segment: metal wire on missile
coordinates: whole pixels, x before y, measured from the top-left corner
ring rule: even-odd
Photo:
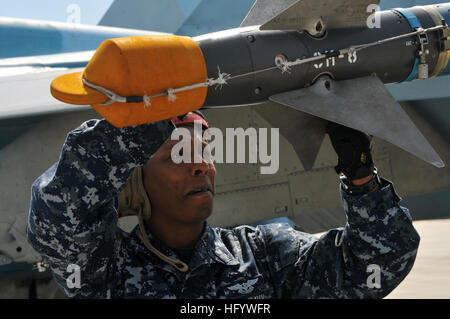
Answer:
[[[218,66],[218,77],[214,79],[209,79],[205,82],[173,89],[174,88],[169,88],[164,92],[149,96],[149,95],[128,97],[123,97],[105,88],[90,83],[85,79],[83,79],[83,83],[89,87],[97,90],[106,95],[109,99],[108,101],[100,105],[104,106],[109,105],[115,102],[128,103],[144,102],[146,106],[151,105],[151,99],[158,97],[167,95],[169,101],[174,101],[176,98],[175,94],[183,91],[190,90],[202,87],[214,86],[218,87],[228,83],[230,80],[276,69],[280,69],[284,73],[289,73],[292,67],[307,63],[319,61],[334,56],[338,56],[346,54],[351,54],[372,47],[384,44],[390,42],[417,35],[421,35],[440,30],[448,31],[448,27],[447,23],[442,25],[424,29],[420,28],[412,32],[388,38],[365,44],[355,45],[344,49],[338,50],[308,58],[300,58],[293,61],[284,61],[275,66],[267,68],[233,76],[229,74],[221,72]]]

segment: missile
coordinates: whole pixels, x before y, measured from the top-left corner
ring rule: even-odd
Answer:
[[[51,92],[54,97],[66,103],[92,106],[100,115],[118,128],[163,120],[195,110],[242,106],[255,106],[255,110],[290,141],[306,169],[312,168],[324,136],[326,122],[331,121],[356,129],[385,140],[437,167],[443,167],[444,163],[399,104],[386,89],[385,84],[433,78],[449,72],[447,67],[450,56],[450,33],[447,23],[450,19],[450,3],[373,12],[374,0],[257,0],[239,28],[199,36],[194,38],[169,35],[138,36],[106,40],[101,44],[83,72],[71,73],[56,78],[51,85]]]

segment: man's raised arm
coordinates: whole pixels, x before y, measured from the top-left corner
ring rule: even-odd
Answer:
[[[344,228],[330,230],[319,239],[309,234],[296,231],[284,225],[280,225],[276,228],[261,227],[259,234],[268,256],[272,256],[267,262],[280,298],[382,298],[391,292],[406,276],[413,266],[417,252],[420,238],[413,226],[409,210],[399,205],[399,198],[390,182],[379,178],[373,164],[370,151],[370,137],[363,133],[332,123],[326,128],[339,159],[336,171],[340,175],[342,203],[347,217],[347,222]]]
[[[66,285],[66,280],[77,267],[84,277],[80,289],[76,290],[76,296],[92,296],[92,291],[102,291],[106,293],[108,289],[98,289],[107,284],[108,266],[116,250],[117,214],[113,203],[115,198],[122,189],[135,167],[145,165],[151,156],[165,141],[170,135],[174,125],[169,121],[124,128],[116,128],[104,120],[90,120],[68,134],[58,162],[41,175],[32,185],[31,203],[27,233],[29,242],[44,258],[50,265],[56,280],[69,296],[74,295]]]

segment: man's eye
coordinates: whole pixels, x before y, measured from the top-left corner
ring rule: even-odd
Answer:
[[[182,158],[184,153],[182,148],[177,152],[171,152],[167,159],[171,161],[176,159],[177,161],[180,158]]]
[[[178,152],[176,152],[172,153],[170,157],[173,157],[171,156],[178,158],[178,157],[182,157],[183,155],[183,151],[181,150]]]

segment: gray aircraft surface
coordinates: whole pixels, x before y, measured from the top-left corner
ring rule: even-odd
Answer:
[[[146,34],[150,30],[192,36],[241,26],[264,25],[297,1],[271,1],[279,5],[267,11],[267,1],[233,1],[234,5],[222,0],[193,1],[190,7],[180,5],[181,1],[166,1],[115,1],[100,22],[104,26],[125,27],[129,30],[112,30],[105,27],[93,28],[76,34],[92,39],[92,45],[78,50],[73,47],[63,50],[64,34],[75,30],[61,24],[57,37],[49,40],[54,46],[45,46],[48,50],[22,50],[26,52],[0,56],[0,93],[2,104],[0,108],[0,177],[0,254],[3,265],[0,269],[0,297],[62,297],[55,289],[47,271],[43,271],[39,256],[28,244],[25,237],[31,184],[40,174],[57,160],[67,132],[77,127],[85,120],[100,117],[87,106],[68,106],[52,98],[49,92],[50,81],[58,75],[83,69],[98,46],[105,38]],[[219,128],[280,128],[279,168],[276,174],[260,175],[261,163],[245,164],[217,164],[217,191],[214,212],[208,221],[211,225],[226,227],[243,224],[259,224],[282,218],[304,231],[315,233],[345,225],[345,215],[340,203],[337,177],[334,169],[337,159],[328,138],[318,138],[314,146],[304,142],[316,131],[311,129],[319,119],[312,116],[299,117],[297,111],[282,104],[271,101],[238,108],[217,108],[204,110],[210,125]],[[373,150],[374,161],[381,175],[393,181],[403,200],[402,204],[410,209],[414,219],[430,219],[450,215],[450,172],[448,166],[450,156],[450,92],[448,67],[440,77],[388,85],[386,87],[425,138],[425,142],[412,141],[412,147],[420,145],[429,150],[419,156],[423,158],[434,149],[433,157],[429,162],[443,161],[447,167],[437,168],[408,152],[380,138],[374,137]],[[382,9],[446,2],[442,1],[382,1]],[[136,221],[130,216],[119,221],[123,229],[130,229]],[[139,12],[154,13],[154,19],[145,19]],[[326,70],[328,59],[316,63]],[[0,33],[12,25],[5,20]],[[385,125],[394,123],[397,118],[387,118]],[[364,22],[374,11],[366,11]],[[367,43],[359,39],[351,45]],[[361,123],[361,130],[372,123]],[[28,27],[37,31],[28,21]],[[31,264],[38,265],[32,271]],[[419,147],[416,154],[424,149]],[[0,54],[7,50],[3,47]]]

